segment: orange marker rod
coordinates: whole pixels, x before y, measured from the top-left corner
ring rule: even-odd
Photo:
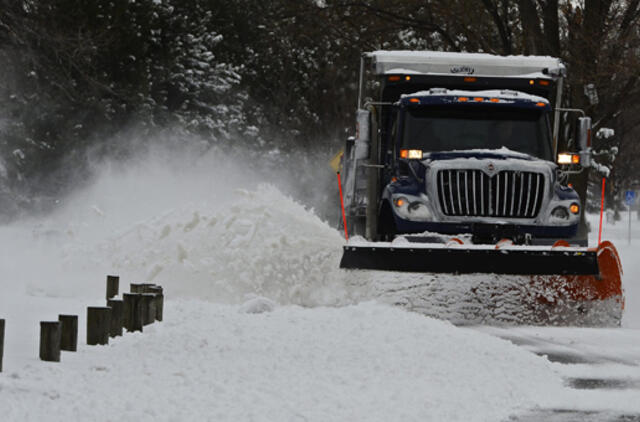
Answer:
[[[603,212],[604,207],[605,189],[605,179],[603,176],[602,180],[601,199],[600,219],[599,224],[599,228],[598,247],[601,243],[602,232]]]
[[[337,172],[338,188],[339,186],[340,201],[342,214],[344,230],[345,234],[345,238],[348,242],[348,233],[346,219],[345,211],[344,206],[341,182],[340,172]]]

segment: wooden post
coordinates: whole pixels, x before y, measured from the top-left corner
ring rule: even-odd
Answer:
[[[147,293],[154,293],[156,294],[164,292],[162,287],[157,285],[152,285],[154,286],[147,287],[146,292]]]
[[[163,319],[163,303],[164,297],[163,293],[156,293],[155,297],[156,319],[158,321],[162,321]]]
[[[122,336],[123,331],[124,311],[124,304],[123,300],[113,299],[107,300],[107,306],[112,309],[111,315],[110,334],[111,337]]]
[[[143,325],[147,325],[152,324],[155,320],[156,313],[155,304],[155,294],[151,293],[142,293],[141,296],[142,305],[143,321]]]
[[[59,321],[61,324],[61,339],[60,346],[61,350],[68,351],[77,351],[78,323],[78,315],[59,315]]]
[[[130,292],[133,293],[142,293],[143,291],[143,284],[137,283],[130,283]]]
[[[119,276],[109,275],[107,275],[106,294],[106,299],[108,300],[119,295]]]
[[[59,321],[47,322],[40,322],[41,329],[40,336],[40,348],[39,353],[40,359],[44,361],[59,362],[60,358],[61,324]]]
[[[137,293],[123,293],[123,299],[124,305],[123,309],[124,321],[124,326],[129,332],[138,331],[143,331],[142,315],[141,298],[141,294]]]
[[[87,345],[104,345],[108,344],[110,327],[111,313],[111,308],[107,307],[87,307]]]
[[[151,291],[150,290],[158,286],[154,285],[156,284],[148,283],[145,283],[141,284],[141,293],[151,293]]]
[[[5,322],[5,320],[4,319],[0,319],[0,372],[2,372],[3,355],[4,343]]]
[[[163,292],[163,288],[160,286],[154,286],[149,288],[148,289],[149,293],[155,294],[154,302],[155,310],[155,321],[162,321],[163,315],[163,298],[164,300]]]

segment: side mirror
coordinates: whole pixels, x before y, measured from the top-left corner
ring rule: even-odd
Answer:
[[[357,125],[355,145],[355,159],[363,159],[368,158],[369,154],[370,134],[370,121],[371,111],[360,109],[357,112]]]
[[[591,155],[590,151],[591,145],[591,140],[592,122],[590,117],[579,117],[578,120],[578,134],[577,132],[578,147],[580,154],[580,162],[583,167],[590,167]]]
[[[585,150],[591,146],[591,133],[592,123],[590,117],[579,117],[578,120],[578,137],[577,135],[578,143],[578,147],[580,151]]]

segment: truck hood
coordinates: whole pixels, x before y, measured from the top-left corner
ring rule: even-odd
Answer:
[[[487,149],[477,150],[452,151],[434,152],[424,154],[419,166],[426,170],[471,169],[485,169],[489,166],[497,172],[504,170],[513,170],[542,172],[548,175],[549,180],[555,180],[555,172],[557,168],[557,164],[552,161],[546,160],[526,154],[508,149],[504,148],[491,150]],[[415,169],[420,174],[421,170]]]
[[[500,149],[482,149],[460,150],[436,152],[425,153],[422,160],[428,162],[433,161],[448,160],[465,158],[486,159],[500,160],[515,159],[519,159],[527,161],[547,161],[524,153],[511,150],[504,147]]]

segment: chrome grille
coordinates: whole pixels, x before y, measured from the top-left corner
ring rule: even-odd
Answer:
[[[480,170],[456,170],[440,170],[437,174],[438,195],[441,209],[444,214],[450,216],[470,216],[493,217],[526,218],[533,218],[537,216],[541,208],[545,183],[544,175],[540,173],[507,170],[499,172],[491,176]]]

